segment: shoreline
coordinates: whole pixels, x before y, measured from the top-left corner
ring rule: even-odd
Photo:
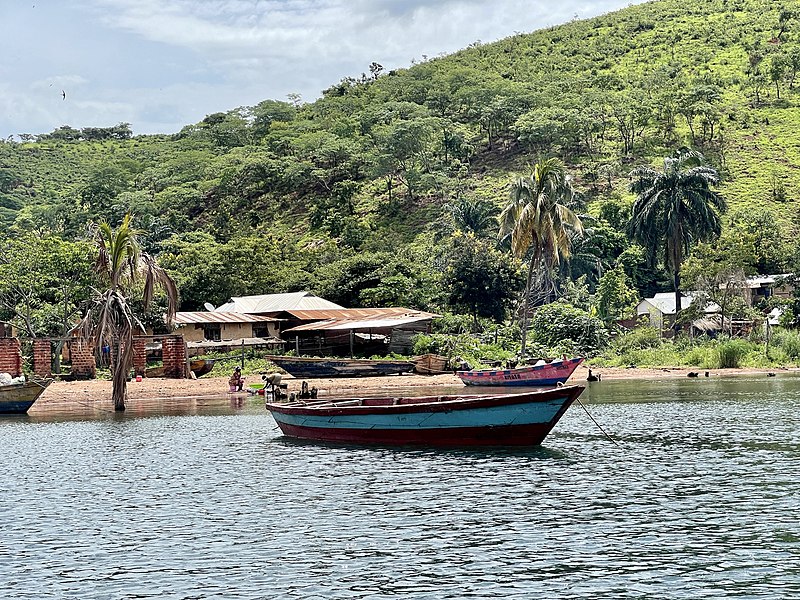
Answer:
[[[234,398],[248,395],[247,383],[259,381],[258,375],[245,376],[245,391],[233,393],[228,392],[228,377],[204,377],[197,379],[164,379],[160,378],[144,379],[140,382],[132,381],[128,384],[128,404],[134,406],[141,401],[154,401],[189,402],[200,399],[225,398]],[[441,388],[464,387],[457,375],[449,374],[421,375],[409,374],[378,377],[325,378],[307,380],[310,386],[319,388],[321,396],[341,397],[365,395],[392,395],[393,391],[417,388]],[[110,380],[89,380],[85,381],[54,381],[31,408],[29,413],[42,412],[74,404],[104,408],[111,406],[112,384]],[[593,374],[601,375],[601,381],[674,379],[688,376],[688,372],[698,372],[700,378],[704,377],[706,369],[679,367],[649,368],[592,368]],[[749,368],[745,369],[718,369],[708,370],[710,378],[745,376],[748,375],[787,374],[800,371],[796,368],[766,369]],[[585,384],[589,366],[581,365],[569,379],[568,384]],[[287,392],[299,391],[302,380],[285,375],[282,381],[288,385]]]

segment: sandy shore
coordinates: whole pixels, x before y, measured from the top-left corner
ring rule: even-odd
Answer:
[[[309,384],[318,387],[321,396],[347,396],[391,394],[393,390],[402,390],[412,388],[445,388],[462,386],[461,381],[452,373],[431,376],[409,375],[378,377],[323,379],[308,380]],[[164,400],[178,401],[229,396],[227,377],[205,377],[195,380],[145,379],[141,382],[131,381],[128,386],[129,403],[134,405],[137,401]],[[59,381],[52,383],[32,408],[31,412],[46,410],[70,404],[92,405],[99,407],[111,407],[111,381],[92,380],[71,382]],[[691,370],[686,368],[634,368],[630,369],[614,368],[594,368],[593,373],[601,374],[601,381],[638,379],[645,380],[686,377]],[[764,369],[721,369],[709,371],[709,377],[734,376],[764,374],[771,371]],[[584,383],[588,374],[588,367],[581,365],[572,376],[569,383]],[[302,380],[286,376],[283,381],[288,384],[288,391],[299,391]],[[779,369],[772,372],[781,373],[795,372],[799,369]],[[257,376],[251,375],[246,378],[246,383],[259,381]],[[705,370],[699,370],[700,377],[704,376]]]

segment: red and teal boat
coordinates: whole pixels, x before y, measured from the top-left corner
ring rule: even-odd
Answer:
[[[485,369],[456,372],[457,376],[467,385],[486,386],[553,386],[565,383],[576,369],[584,361],[583,357],[555,360],[549,363],[542,361],[538,364],[502,370]]]
[[[304,402],[270,403],[265,404],[285,436],[316,441],[364,444],[441,446],[448,447],[471,446],[534,446],[540,444],[583,390],[582,386],[565,386],[549,390],[541,390],[512,394],[441,396],[388,398],[356,398]]]

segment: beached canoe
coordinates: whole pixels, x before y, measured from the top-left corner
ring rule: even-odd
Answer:
[[[566,386],[554,389],[512,394],[386,398],[362,398],[265,404],[285,436],[317,441],[365,444],[445,446],[532,446],[540,444],[584,388],[580,386]]]
[[[19,414],[26,413],[28,410],[42,394],[51,382],[51,380],[45,380],[43,381],[30,381],[5,385],[0,385],[0,414]]]
[[[195,376],[199,377],[208,373],[212,370],[215,364],[215,360],[211,359],[191,359],[190,362],[190,369]]]
[[[414,363],[409,361],[377,360],[337,358],[311,358],[280,356],[268,356],[269,360],[296,378],[350,377],[357,376],[381,376],[406,373],[414,370]]]
[[[486,386],[552,386],[565,383],[579,365],[583,362],[584,358],[576,357],[577,358],[555,360],[550,363],[545,363],[508,369],[503,370],[491,369],[484,369],[465,371],[457,371],[456,375],[467,385]]]

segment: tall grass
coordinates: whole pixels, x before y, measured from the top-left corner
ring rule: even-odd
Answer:
[[[788,357],[794,360],[800,359],[800,332],[788,330],[778,330],[772,337],[772,346],[783,351]]]
[[[716,360],[715,368],[737,368],[741,367],[744,360],[752,349],[752,345],[745,340],[739,339],[731,339],[720,343],[716,348],[713,355]]]

